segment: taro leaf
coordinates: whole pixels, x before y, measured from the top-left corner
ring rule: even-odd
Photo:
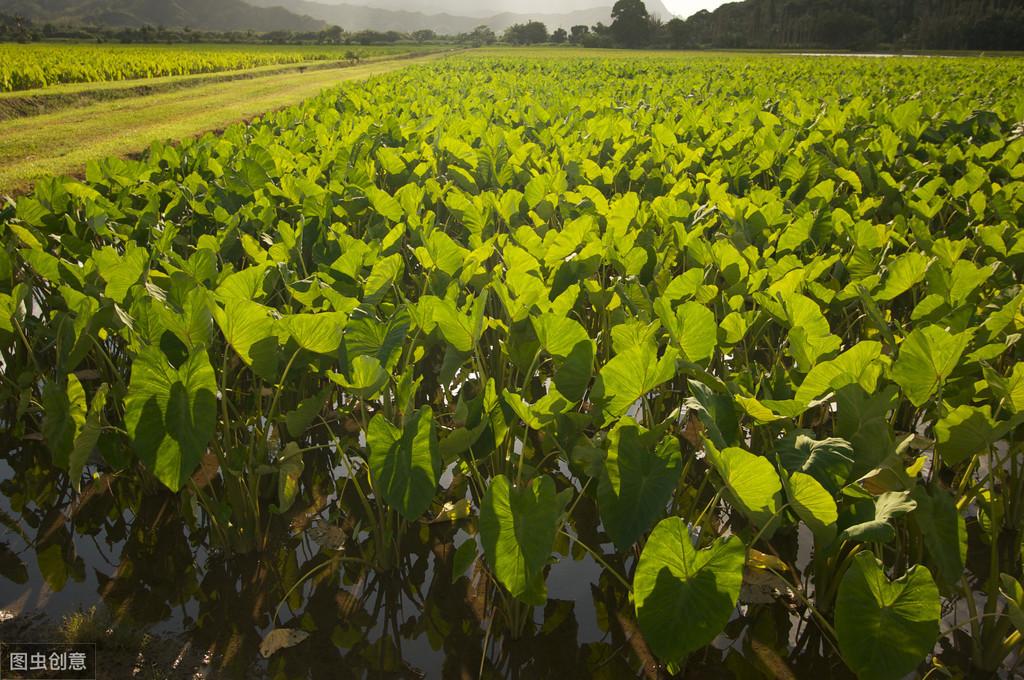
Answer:
[[[609,434],[610,445],[599,480],[597,495],[601,519],[609,536],[619,550],[626,550],[663,515],[677,485],[683,467],[678,440],[672,435],[662,437],[661,429],[647,430],[626,416]]]
[[[953,372],[970,340],[971,332],[966,332],[954,335],[937,326],[929,326],[922,329],[917,329],[909,334],[900,346],[899,355],[894,365],[892,374],[895,382],[900,385],[914,406],[919,407],[926,403],[939,387]]]
[[[263,297],[263,285],[269,268],[265,264],[246,268],[228,275],[219,283],[216,289],[216,297],[227,305],[240,302],[249,302]]]
[[[300,438],[313,422],[323,407],[329,393],[329,387],[325,387],[320,392],[301,401],[296,408],[285,415],[285,420],[289,435],[294,439]]]
[[[347,355],[351,357],[365,354],[375,356],[384,367],[392,366],[397,360],[409,332],[409,317],[405,311],[401,310],[388,319],[383,321],[369,317],[353,320],[345,327],[344,346]]]
[[[678,337],[678,341],[684,355],[688,361],[696,363],[706,361],[711,358],[717,343],[718,326],[713,311],[695,302],[687,302],[680,306],[676,313],[680,327]]]
[[[1012,624],[1019,631],[1024,629],[1024,589],[1018,581],[1008,574],[1002,573],[1000,576],[1000,591],[1007,602],[1007,614]]]
[[[452,563],[451,582],[454,583],[465,574],[467,570],[476,559],[478,546],[475,539],[471,537],[463,541],[456,550],[452,559]]]
[[[830,390],[836,390],[852,383],[857,383],[868,393],[873,392],[880,370],[877,361],[881,355],[882,344],[874,341],[861,341],[834,359],[816,364],[807,375],[797,391],[795,398],[798,402],[807,403],[819,397]]]
[[[108,385],[104,382],[94,395],[86,419],[74,441],[74,445],[69,458],[68,465],[69,476],[76,491],[80,488],[82,470],[96,446],[102,431],[103,410],[106,403],[108,391]]]
[[[364,293],[366,298],[372,298],[379,292],[391,285],[401,275],[404,261],[400,254],[394,254],[378,260],[374,264],[364,284]]]
[[[589,339],[578,342],[564,359],[554,373],[553,380],[558,391],[571,401],[576,402],[583,398],[589,384],[593,372],[594,352],[594,343]]]
[[[130,287],[140,280],[148,267],[150,254],[145,249],[130,244],[122,256],[114,248],[109,246],[93,252],[92,257],[97,266],[100,275],[106,282],[104,295],[118,303],[123,303]]]
[[[910,568],[902,578],[890,582],[873,553],[862,552],[856,556],[842,579],[837,593],[835,622],[840,651],[847,664],[859,677],[874,680],[897,680],[912,672],[931,651],[939,634],[940,602],[938,590],[928,570],[919,565]]]
[[[992,417],[990,407],[986,405],[979,407],[962,404],[937,422],[935,426],[936,448],[944,464],[954,466],[975,454],[988,448],[999,435],[996,424]]]
[[[841,340],[830,332],[830,327],[817,302],[800,294],[788,295],[782,302],[786,320],[790,328],[789,337],[789,348],[801,372],[808,373],[820,357],[839,348]]]
[[[126,429],[141,460],[161,482],[173,491],[178,491],[185,483],[197,465],[215,431],[217,402],[216,395],[216,379],[205,350],[194,351],[178,369],[170,365],[164,355],[156,348],[147,348],[137,355],[132,365],[130,383],[125,403],[125,419]]]
[[[328,372],[328,378],[348,391],[364,399],[374,398],[387,384],[390,376],[388,372],[384,370],[380,362],[375,356],[367,355],[359,355],[352,360],[348,378],[342,374],[334,372]]]
[[[752,522],[760,528],[768,525],[782,506],[782,485],[774,467],[768,459],[736,447],[725,448],[719,451],[713,446],[707,446],[707,459],[724,481],[727,500],[738,509]]]
[[[674,377],[677,352],[674,348],[668,348],[659,360],[656,346],[649,342],[632,346],[614,357],[601,369],[600,374],[606,419],[610,420],[624,414],[635,403],[658,386]]]
[[[791,506],[799,518],[804,521],[815,537],[820,546],[828,545],[835,536],[837,531],[835,524],[838,518],[837,506],[832,496],[815,478],[798,471],[791,474],[788,480],[783,476],[782,480]]]
[[[790,472],[800,471],[809,474],[832,494],[838,493],[848,478],[853,465],[853,448],[849,442],[840,438],[829,438],[822,440],[816,440],[799,430],[790,433],[776,444],[776,452],[783,467]]]
[[[540,605],[546,603],[547,593],[543,571],[551,555],[564,508],[570,496],[564,494],[557,494],[553,480],[546,475],[515,487],[505,475],[499,475],[493,478],[487,489],[480,509],[479,528],[484,554],[496,577],[513,596],[529,604]]]
[[[559,360],[553,379],[559,392],[574,402],[582,398],[590,381],[593,369],[594,343],[584,329],[577,321],[551,313],[547,313],[531,319],[540,345],[546,352]]]
[[[840,534],[839,539],[868,543],[873,542],[887,543],[895,538],[896,532],[890,520],[913,510],[917,507],[917,503],[911,499],[909,491],[883,493],[875,499],[873,519],[850,526]]]
[[[286,315],[281,320],[290,335],[301,348],[319,354],[332,354],[338,350],[342,340],[342,332],[347,322],[347,315],[337,312],[326,312],[322,313],[305,313]]]
[[[912,515],[921,531],[931,564],[937,573],[939,582],[948,590],[959,584],[964,571],[967,549],[967,534],[965,520],[957,509],[955,501],[951,494],[939,488],[928,490],[921,486],[914,488],[913,495],[919,510]]]
[[[414,521],[424,513],[434,498],[441,469],[441,461],[431,407],[425,407],[411,413],[400,430],[379,413],[370,420],[367,441],[370,449],[369,466],[377,488],[386,502],[399,511],[406,520]]]
[[[1005,396],[1009,409],[1014,413],[1024,412],[1024,362],[1018,362],[1014,367],[1010,376],[1006,381],[1006,392]]]
[[[200,347],[209,345],[211,329],[210,296],[205,288],[195,287],[185,292],[174,286],[167,300],[167,304],[156,305],[163,326],[177,337],[185,348],[191,351]]]
[[[850,477],[857,478],[876,467],[891,454],[895,452],[895,443],[892,429],[888,417],[889,412],[896,407],[898,388],[892,384],[880,392],[873,395],[866,393],[859,385],[849,385],[836,392],[837,412],[835,434],[851,443],[854,454],[854,462]]]
[[[218,307],[214,307],[214,317],[228,343],[242,359],[259,376],[271,381],[275,376],[278,362],[278,340],[275,330],[275,322],[270,316],[269,308],[254,302],[242,300],[232,300],[226,304],[223,310]]]
[[[661,659],[668,662],[678,662],[687,654],[708,644],[724,629],[735,609],[742,585],[746,550],[738,537],[718,538],[705,550],[697,550],[693,547],[688,527],[681,517],[670,517],[661,521],[653,530],[643,550],[635,573],[633,589],[639,626],[652,650]]]
[[[373,210],[393,222],[397,222],[402,219],[403,213],[401,206],[396,199],[386,192],[373,186],[367,186],[364,190],[366,196]]]
[[[708,437],[716,447],[722,448],[738,442],[739,428],[739,421],[733,398],[728,393],[716,393],[702,383],[692,380],[688,380],[691,396],[684,403],[687,410],[696,413],[704,427]]]
[[[873,295],[874,299],[878,301],[887,301],[892,300],[908,290],[925,278],[928,265],[928,257],[919,251],[912,251],[892,261],[888,266],[888,271],[883,288]]]
[[[67,386],[62,386],[58,381],[48,381],[44,387],[42,397],[44,412],[42,427],[44,438],[51,452],[53,463],[62,469],[69,470],[69,463],[76,436],[86,422],[87,408],[86,394],[78,378],[70,373],[67,377]]]
[[[433,320],[437,325],[446,341],[456,350],[460,352],[471,352],[479,340],[483,326],[483,306],[478,302],[487,298],[483,295],[474,306],[473,311],[470,315],[466,315],[456,308],[452,301],[445,299],[438,299],[433,308]]]
[[[542,348],[549,354],[556,357],[564,358],[570,355],[578,343],[587,342],[591,340],[585,329],[576,321],[550,312],[531,319],[538,340]]]
[[[663,297],[654,303],[654,307],[673,340],[681,349],[686,360],[693,363],[703,362],[710,359],[717,345],[718,325],[713,312],[702,304],[690,301],[673,308],[668,299]]]
[[[280,453],[277,461],[278,473],[278,503],[275,512],[280,513],[286,512],[293,504],[298,491],[298,483],[304,469],[304,464],[302,452],[296,442],[289,442]]]

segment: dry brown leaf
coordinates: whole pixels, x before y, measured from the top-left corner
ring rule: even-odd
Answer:
[[[309,637],[309,633],[298,629],[278,628],[271,631],[263,640],[259,649],[260,653],[264,658],[268,658],[273,654],[281,649],[292,647],[300,643]]]

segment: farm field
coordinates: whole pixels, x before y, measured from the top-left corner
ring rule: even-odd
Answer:
[[[351,52],[364,58],[386,56],[423,49],[415,46],[287,45],[232,45],[228,44],[166,45],[95,45],[75,43],[39,43],[35,44],[0,44],[0,92],[27,90],[77,83],[95,83],[200,74],[296,63],[342,60]]]
[[[98,90],[78,89],[42,97],[61,96],[62,101],[40,103],[45,113],[0,119],[0,192],[23,193],[38,179],[51,175],[82,175],[88,162],[110,156],[126,157],[141,153],[155,141],[176,140],[199,135],[283,107],[297,104],[345,80],[355,80],[403,68],[407,63],[404,56],[374,58],[358,65],[324,63],[305,71],[290,69],[227,79],[227,74],[156,79],[140,93],[136,84],[106,83]],[[0,111],[14,99],[0,96]],[[437,58],[426,53],[411,58]]]
[[[1009,677],[1017,670],[1024,626],[1024,444],[1024,231],[1024,70],[1014,58],[890,59],[711,54],[668,55],[533,50],[446,56],[334,87],[303,103],[181,143],[155,143],[139,158],[91,162],[83,179],[47,178],[0,209],[0,352],[4,453],[0,455],[0,519],[10,531],[0,545],[0,608],[60,618],[63,639],[88,642],[88,629],[119,630],[132,659],[162,655],[133,631],[153,630],[186,658],[197,651],[215,677],[320,677],[344,667],[351,675],[497,677]]]

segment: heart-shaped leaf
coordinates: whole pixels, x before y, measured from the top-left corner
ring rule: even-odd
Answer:
[[[652,532],[640,557],[633,584],[638,622],[647,642],[658,657],[667,662],[678,662],[687,654],[708,644],[723,630],[735,609],[742,585],[746,549],[736,537],[718,539],[708,548],[699,551],[693,547],[689,530],[682,517],[670,517],[661,521]]]
[[[139,457],[161,482],[173,491],[178,491],[196,468],[214,432],[216,424],[217,390],[215,375],[204,349],[191,353],[179,368],[174,368],[157,348],[150,348],[137,355],[132,365],[131,379],[125,403],[125,424]]]
[[[840,650],[845,661],[860,678],[875,680],[897,680],[912,672],[932,650],[938,636],[941,608],[938,590],[927,569],[913,565],[901,579],[889,581],[874,554],[863,551],[854,558],[842,579],[837,593],[835,622]]]
[[[480,514],[480,534],[485,556],[496,577],[512,595],[530,604],[541,605],[546,602],[547,594],[543,571],[550,557],[568,495],[557,494],[551,477],[543,476],[517,487],[503,474],[492,479],[483,499]]]

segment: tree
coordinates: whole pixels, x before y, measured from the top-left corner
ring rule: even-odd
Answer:
[[[343,29],[340,26],[334,25],[326,29],[321,33],[323,42],[335,44],[340,44],[342,40],[344,33]]]
[[[537,44],[547,42],[548,38],[548,32],[546,26],[542,22],[536,21],[532,21],[525,24],[515,24],[506,30],[504,36],[504,40],[509,43],[518,45]]]
[[[575,44],[579,44],[584,42],[585,38],[589,32],[589,27],[585,25],[575,25],[571,27],[569,41]]]
[[[611,29],[615,41],[621,45],[628,47],[640,47],[650,44],[650,33],[649,14],[643,0],[617,0],[611,14],[613,21]]]
[[[422,43],[436,39],[436,32],[430,29],[421,29],[413,32],[410,36],[417,42]]]
[[[497,36],[491,28],[485,25],[480,25],[475,28],[472,33],[469,34],[470,41],[475,44],[487,45],[495,43],[497,40]]]
[[[679,18],[673,18],[664,25],[663,29],[667,46],[672,49],[683,49],[692,46],[692,40],[690,27],[685,21]]]
[[[568,33],[562,28],[558,28],[551,34],[550,41],[555,44],[561,44],[566,42]]]

